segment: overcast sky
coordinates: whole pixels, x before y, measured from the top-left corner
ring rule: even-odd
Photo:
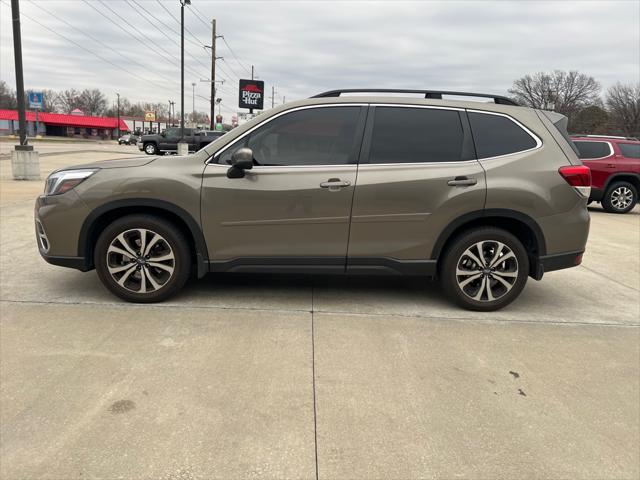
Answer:
[[[186,40],[185,111],[192,110],[192,82],[196,82],[196,109],[208,112],[209,84],[199,81],[210,77],[210,52],[201,46],[211,44],[210,18],[217,18],[218,31],[228,43],[218,40],[218,78],[226,79],[219,96],[223,98],[224,114],[236,110],[238,77],[250,78],[250,66],[254,64],[257,77],[265,81],[268,96],[275,84],[276,103],[308,96],[328,89],[355,87],[425,88],[474,91],[505,94],[513,80],[525,74],[556,69],[581,71],[596,78],[605,88],[617,82],[640,82],[640,1],[407,1],[236,1],[192,0],[192,6],[185,7]],[[113,101],[116,91],[134,102],[175,100],[179,110],[179,24],[180,8],[178,0],[21,0],[25,88],[30,89],[101,88]],[[1,78],[15,89],[10,0],[1,0]]]

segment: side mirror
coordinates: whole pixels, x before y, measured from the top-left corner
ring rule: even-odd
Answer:
[[[232,166],[227,170],[227,178],[243,178],[245,175],[245,170],[253,169],[253,151],[249,148],[240,148],[233,153],[231,159]]]

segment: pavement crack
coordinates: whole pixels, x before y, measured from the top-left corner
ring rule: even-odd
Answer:
[[[318,453],[317,430],[317,419],[316,396],[316,389],[315,358],[315,345],[314,312],[314,280],[312,277],[311,292],[311,320],[312,366],[312,378],[313,400],[313,412],[314,434],[315,467],[315,476],[316,480],[319,480],[318,465]]]

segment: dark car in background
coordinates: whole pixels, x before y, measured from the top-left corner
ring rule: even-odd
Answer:
[[[138,140],[137,136],[133,134],[124,134],[118,138],[118,141],[119,145],[124,145],[122,144],[129,145],[133,145],[137,144]]]
[[[153,134],[143,135],[139,143],[139,149],[149,155],[158,155],[167,152],[177,152],[178,149],[177,144],[181,141],[182,135],[180,127],[170,127],[159,134]],[[226,133],[222,131],[213,131],[191,128],[184,128],[184,141],[188,143],[190,152],[194,152],[199,150]]]
[[[585,135],[571,137],[579,152],[582,163],[591,168],[592,187],[590,197],[590,201],[600,202],[606,211],[612,213],[626,213],[632,210],[638,202],[638,193],[640,189],[640,141],[634,138],[610,136],[602,136]]]

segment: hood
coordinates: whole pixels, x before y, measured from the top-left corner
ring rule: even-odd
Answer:
[[[159,157],[150,157],[146,155],[141,156],[131,157],[122,159],[106,160],[70,166],[56,170],[56,171],[97,168],[102,169],[123,168],[138,167],[146,165],[157,159]]]

